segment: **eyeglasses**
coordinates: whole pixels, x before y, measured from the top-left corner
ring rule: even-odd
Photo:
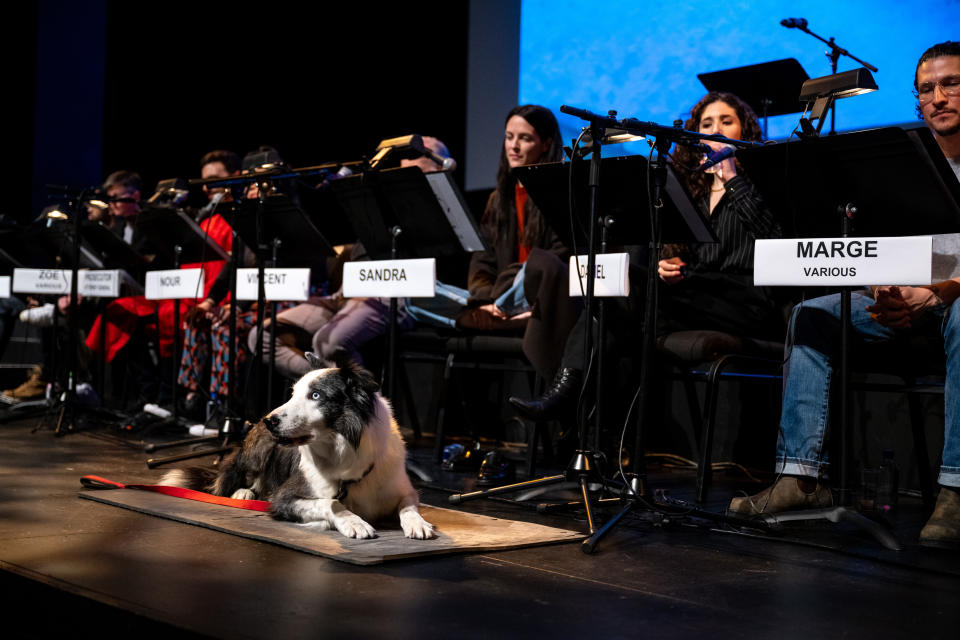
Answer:
[[[925,105],[933,100],[936,87],[939,86],[944,95],[951,96],[955,96],[960,95],[960,76],[949,76],[940,80],[935,83],[923,83],[913,93],[921,105]]]

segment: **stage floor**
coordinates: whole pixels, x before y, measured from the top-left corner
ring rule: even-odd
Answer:
[[[917,502],[906,499],[893,525],[908,548],[890,552],[856,531],[819,526],[791,529],[786,539],[770,540],[705,526],[658,523],[651,513],[630,514],[590,557],[575,543],[516,550],[402,560],[370,567],[358,567],[264,543],[79,499],[80,477],[92,473],[127,483],[157,481],[163,470],[149,470],[137,437],[121,438],[105,427],[55,438],[50,423],[23,419],[0,425],[0,574],[8,625],[29,628],[31,636],[82,631],[102,637],[207,636],[230,638],[358,637],[601,637],[777,637],[781,638],[862,637],[956,638],[960,621],[960,554],[919,549],[914,544],[925,515]],[[582,514],[542,516],[530,507],[499,500],[466,503],[462,508],[489,515],[572,528],[585,527]],[[417,459],[436,480],[422,488],[422,502],[446,507],[449,490],[468,486],[469,475],[448,475],[430,464],[429,442],[414,450]],[[689,472],[661,471],[651,474],[651,486],[667,488],[675,499],[690,499],[694,478]],[[738,486],[733,478],[719,477],[708,508],[718,511]],[[612,511],[601,511],[597,520],[603,523]]]

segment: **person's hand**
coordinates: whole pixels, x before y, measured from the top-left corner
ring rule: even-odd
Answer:
[[[494,304],[490,303],[492,304],[483,305],[477,308],[481,311],[488,313],[493,316],[497,318],[503,319],[507,319],[506,314]]]
[[[70,305],[70,296],[61,296],[57,301],[57,305],[58,309],[62,315],[66,315],[69,309]],[[83,299],[83,295],[77,294],[77,303],[79,304]]]
[[[682,269],[686,267],[686,264],[681,257],[674,257],[664,260],[660,260],[658,264],[658,274],[663,281],[668,284],[674,284],[684,279]]]
[[[211,299],[207,298],[189,309],[185,315],[184,321],[187,325],[194,326],[201,329],[210,327],[211,323],[218,319],[218,314],[215,308],[217,304]]]
[[[939,302],[935,293],[929,289],[914,287],[882,286],[875,289],[875,303],[866,308],[872,319],[884,326],[895,329],[908,329],[912,327],[914,321]]]
[[[736,165],[734,156],[730,156],[719,163],[710,168],[705,170],[705,173],[714,174],[721,183],[725,183],[737,175]],[[728,144],[707,140],[703,142],[713,151],[719,151],[729,146]]]

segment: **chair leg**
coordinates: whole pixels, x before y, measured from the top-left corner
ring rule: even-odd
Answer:
[[[932,508],[934,503],[933,486],[927,444],[923,412],[919,398],[913,393],[908,393],[907,396],[914,447],[914,451],[918,468],[918,474],[924,507]]]
[[[707,492],[712,479],[712,457],[713,435],[716,419],[717,400],[719,388],[719,381],[720,375],[729,359],[728,355],[724,356],[712,363],[707,376],[707,385],[704,409],[704,423],[701,431],[700,460],[697,472],[696,495],[696,501],[702,504],[706,499]]]
[[[545,432],[545,422],[541,420],[535,420],[527,444],[526,461],[528,478],[532,478],[535,474],[537,451],[538,445],[542,440],[545,452],[549,449],[547,442],[548,438]],[[533,372],[529,372],[528,378],[533,397],[538,397],[543,392],[541,378]]]

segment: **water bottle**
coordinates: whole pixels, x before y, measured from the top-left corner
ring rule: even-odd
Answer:
[[[898,497],[899,481],[899,470],[894,460],[894,452],[888,448],[882,451],[882,457],[879,469],[876,496],[876,503],[878,510],[885,513],[889,513],[896,509]]]

